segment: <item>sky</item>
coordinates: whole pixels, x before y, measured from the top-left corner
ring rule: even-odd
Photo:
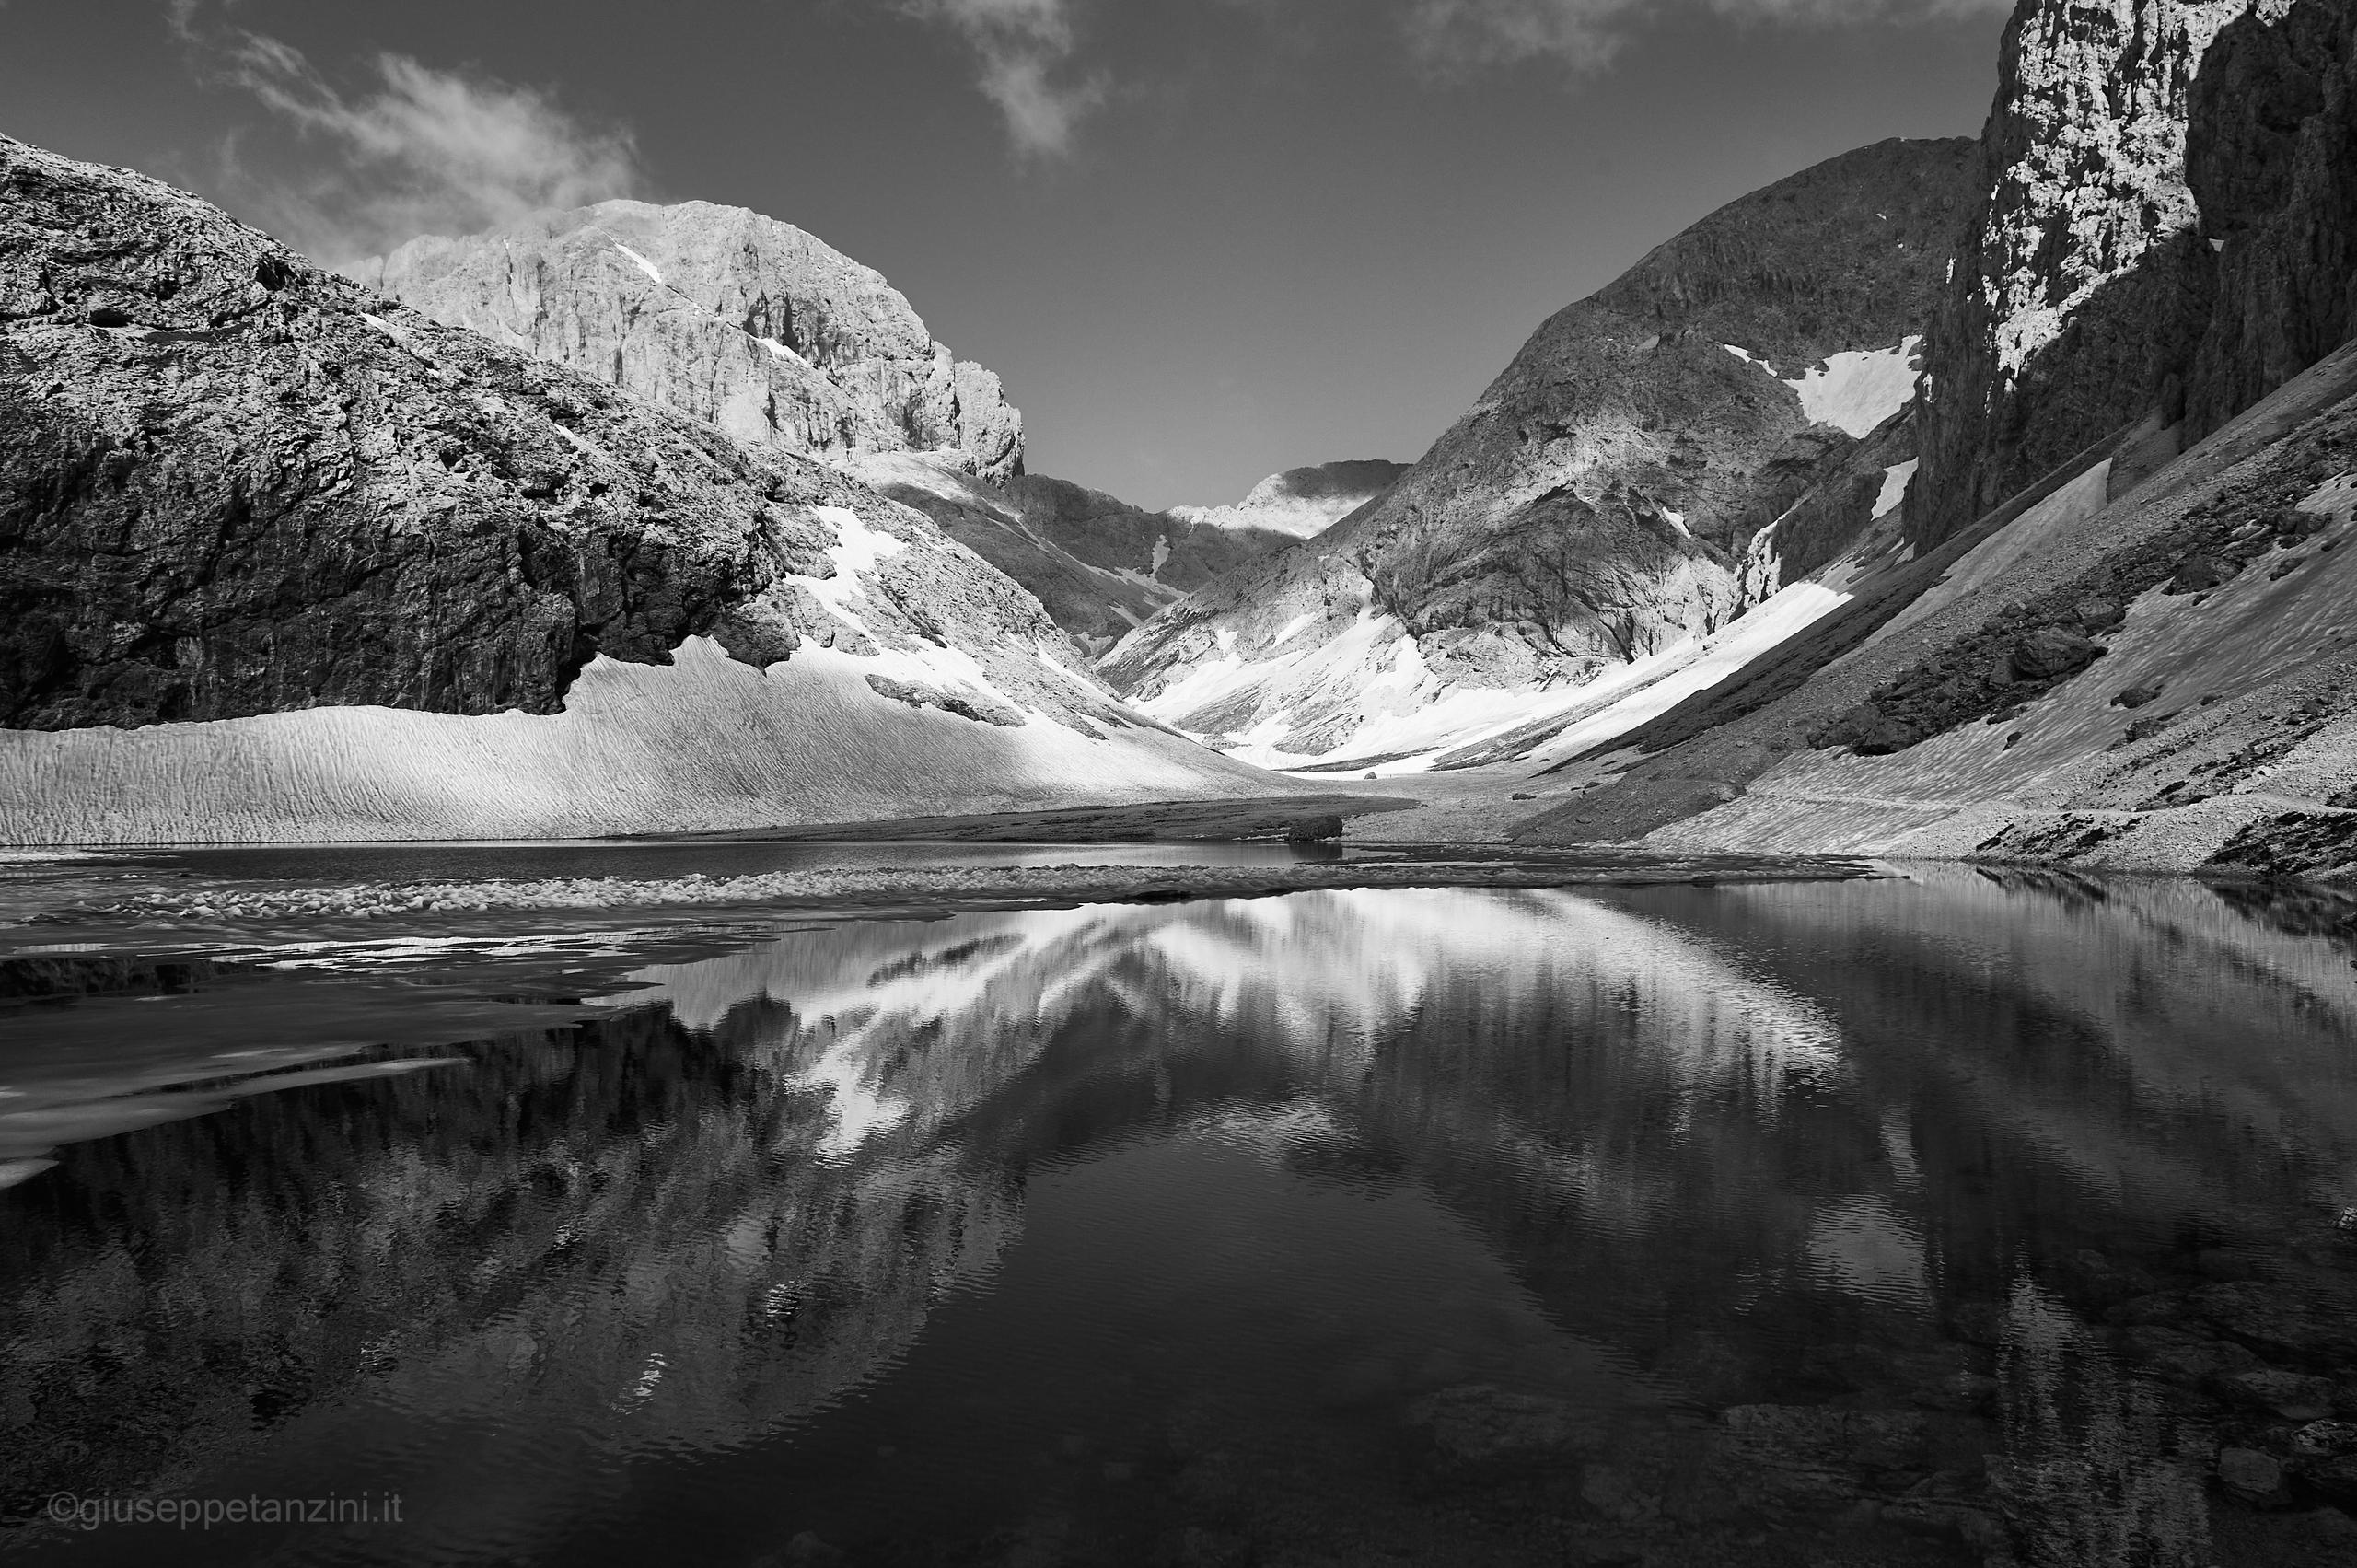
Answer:
[[[1837,153],[1887,137],[1977,134],[1994,92],[1997,41],[2011,0],[417,0],[366,6],[308,0],[0,0],[0,132],[73,157],[129,166],[198,192],[329,263],[378,251],[417,232],[464,233],[534,210],[623,195],[740,204],[794,223],[885,274],[957,354],[996,370],[1027,419],[1028,466],[1152,506],[1234,502],[1261,475],[1306,462],[1421,456],[1552,311],[1601,287],[1659,242],[1724,203]]]

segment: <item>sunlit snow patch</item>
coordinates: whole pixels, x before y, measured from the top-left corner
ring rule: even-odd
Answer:
[[[661,286],[665,282],[662,273],[652,262],[631,248],[616,240],[613,247],[631,261],[656,285]]]
[[[1878,520],[1895,510],[1903,501],[1919,465],[1919,459],[1910,459],[1885,469],[1885,481],[1871,515],[1874,520]]]
[[[1800,396],[1805,415],[1813,423],[1829,424],[1862,438],[1906,405],[1913,394],[1918,373],[1914,360],[1922,338],[1911,335],[1889,349],[1842,352],[1785,383]]]

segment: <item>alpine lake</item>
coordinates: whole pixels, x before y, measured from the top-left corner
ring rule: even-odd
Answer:
[[[1070,864],[1071,848],[861,845],[197,851],[8,865],[0,883],[0,1555],[30,1562],[999,1565],[1306,1568],[1443,1564],[2340,1564],[2357,1550],[2357,903],[2287,889],[1918,865],[1851,879],[1320,889],[1256,897],[396,914],[363,920],[66,918],[124,880],[229,887],[406,877],[679,872],[708,864]],[[1169,849],[1105,846],[1081,857],[1147,865]],[[1237,865],[1310,854],[1266,844],[1219,851]]]

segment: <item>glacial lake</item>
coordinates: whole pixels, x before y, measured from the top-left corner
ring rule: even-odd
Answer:
[[[0,979],[0,1554],[39,1562],[659,1563],[1356,1568],[1362,1564],[2341,1564],[2356,1554],[2357,1430],[2357,906],[2322,894],[1918,867],[1877,880],[1550,889],[1415,889],[898,915],[742,911],[252,932],[10,926]],[[159,1526],[73,1512],[156,1499],[333,1499],[399,1507],[399,1520]],[[352,870],[323,850],[18,871],[16,908],[76,877],[306,878]],[[421,852],[405,876],[514,875],[494,847]]]

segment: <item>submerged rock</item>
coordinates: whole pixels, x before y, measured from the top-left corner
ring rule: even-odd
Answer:
[[[2268,1503],[2279,1500],[2282,1493],[2282,1468],[2270,1455],[2250,1448],[2228,1447],[2221,1452],[2216,1473],[2227,1490],[2247,1502]]]
[[[1447,1456],[1465,1462],[1478,1462],[1513,1455],[1594,1446],[1604,1438],[1601,1425],[1593,1413],[1556,1399],[1503,1390],[1488,1385],[1474,1385],[1446,1390],[1416,1402],[1408,1412],[1411,1423],[1429,1429],[1435,1445]]]

